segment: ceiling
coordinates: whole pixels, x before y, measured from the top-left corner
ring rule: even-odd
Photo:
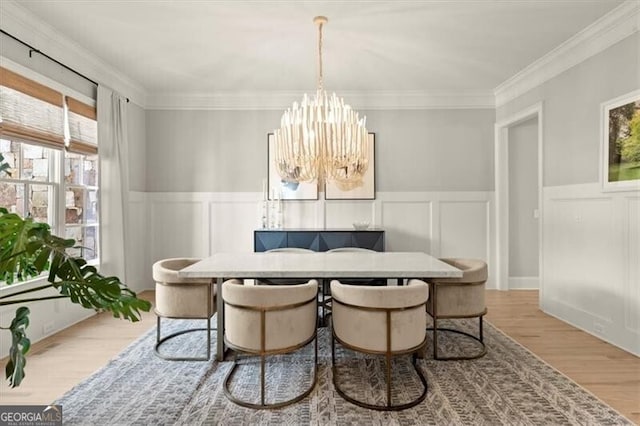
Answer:
[[[412,91],[447,93],[491,92],[494,88],[622,3],[622,0],[398,1],[207,1],[180,0],[150,1],[86,0],[64,1],[20,0],[19,5],[144,88],[147,93],[190,93],[306,91],[316,86],[317,30],[311,19],[318,14],[330,18],[325,30],[323,55],[325,86],[328,90],[393,92]]]

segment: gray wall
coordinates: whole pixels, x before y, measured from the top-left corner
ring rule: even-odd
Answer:
[[[3,34],[0,34],[0,54],[5,57],[44,76],[56,81],[93,99],[96,99],[97,89],[91,82],[67,70],[61,66],[36,53],[29,57],[29,50],[26,46]]]
[[[505,105],[498,108],[496,112],[497,122],[538,102],[543,100],[544,128],[544,163],[543,182],[544,186],[551,186],[599,182],[600,150],[600,103],[624,94],[640,87],[640,33],[637,32],[602,52],[584,61]]]
[[[145,110],[141,107],[131,102],[128,105],[128,127],[129,149],[129,189],[135,191],[145,191],[146,185],[146,165],[147,161],[146,156],[146,124],[145,126],[146,117]]]
[[[267,134],[279,124],[282,111],[234,111],[148,110],[146,114],[147,156],[146,191],[156,192],[260,191],[262,179],[267,175]],[[367,116],[368,130],[376,134],[376,191],[493,191],[493,125],[495,116],[493,110],[449,110],[388,110],[359,111]]]
[[[520,124],[509,129],[508,141],[509,161],[509,277],[538,277],[538,220],[533,217],[534,210],[538,208],[538,170],[537,133],[538,119],[534,118]]]

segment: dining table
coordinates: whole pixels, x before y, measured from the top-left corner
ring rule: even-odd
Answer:
[[[408,279],[451,278],[462,277],[462,271],[424,252],[315,252],[305,253],[277,251],[279,252],[256,252],[216,253],[179,271],[177,276],[188,279],[211,279],[216,286],[217,294],[217,320],[216,359],[220,361],[224,360],[225,347],[224,342],[224,307],[222,291],[222,283],[228,279],[301,279],[300,283],[313,279],[321,280],[334,279],[376,278],[381,279],[396,279],[399,286]]]

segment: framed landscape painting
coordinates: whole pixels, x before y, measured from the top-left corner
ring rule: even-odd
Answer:
[[[363,179],[363,185],[347,191],[341,189],[332,182],[327,182],[325,186],[325,200],[375,200],[375,133],[368,133],[369,153],[369,165]]]
[[[275,199],[290,200],[318,200],[318,186],[316,181],[312,182],[289,182],[285,181],[279,176],[275,162],[275,138],[273,133],[268,133],[268,199],[274,199],[274,191],[275,193]]]
[[[602,104],[601,108],[602,122],[601,157],[601,175],[602,187],[604,191],[628,190],[640,189],[640,90],[636,90],[623,96],[613,99]]]

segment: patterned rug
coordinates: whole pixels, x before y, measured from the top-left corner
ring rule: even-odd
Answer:
[[[429,342],[426,359],[417,361],[428,380],[428,397],[416,407],[398,412],[381,412],[360,408],[345,401],[334,390],[332,380],[329,329],[320,328],[318,382],[311,395],[297,404],[278,410],[253,410],[240,407],[230,402],[222,392],[222,383],[232,362],[187,362],[165,361],[154,355],[155,329],[150,330],[102,368],[63,396],[57,403],[62,404],[65,424],[168,425],[222,424],[227,425],[253,424],[376,425],[540,425],[544,424],[625,425],[631,422],[485,321],[486,357],[471,361],[433,361]],[[340,380],[348,394],[377,404],[385,401],[384,362],[378,358],[359,355],[338,346]],[[314,347],[310,345],[294,354],[278,357],[274,363],[267,364],[267,400],[292,396],[310,383]],[[421,387],[408,358],[394,361],[394,404],[409,400],[420,393]],[[233,392],[244,398],[259,398],[259,361],[240,357],[241,364],[232,381]],[[204,331],[184,335],[165,345],[163,352],[191,356],[204,353]],[[443,354],[478,350],[478,345],[449,333],[439,335],[439,348]],[[477,321],[455,321],[457,328],[476,332]],[[166,328],[166,332],[187,326],[194,326],[194,322],[175,320]]]

